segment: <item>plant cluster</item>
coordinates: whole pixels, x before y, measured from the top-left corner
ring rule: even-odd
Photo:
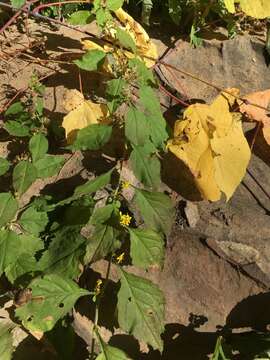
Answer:
[[[68,92],[64,105],[68,113],[63,120],[67,146],[56,149],[50,138],[51,129],[43,113],[43,87],[34,76],[30,85],[31,93],[28,99],[12,104],[5,113],[4,129],[14,144],[19,145],[19,152],[11,159],[0,158],[0,174],[6,190],[0,194],[0,273],[5,275],[11,290],[1,296],[12,296],[15,309],[14,321],[8,319],[0,325],[0,347],[5,348],[4,359],[10,359],[13,351],[13,332],[21,327],[38,339],[57,330],[69,329],[77,300],[84,296],[95,311],[92,328],[93,340],[89,355],[91,359],[105,360],[128,359],[127,355],[121,350],[108,344],[102,334],[100,316],[102,302],[107,290],[113,267],[117,274],[114,284],[117,300],[117,309],[114,320],[121,330],[162,353],[165,303],[164,295],[157,285],[145,278],[131,273],[124,265],[130,264],[141,269],[162,268],[165,255],[165,243],[174,219],[174,208],[170,197],[161,190],[160,157],[168,149],[189,166],[204,197],[213,200],[218,200],[224,192],[229,199],[244,175],[250,156],[250,150],[241,128],[241,113],[251,116],[262,123],[268,141],[269,129],[266,111],[270,94],[265,93],[259,114],[248,100],[257,101],[258,95],[252,94],[243,104],[236,88],[225,91],[210,105],[195,104],[187,108],[181,121],[177,122],[172,136],[163,116],[156,91],[157,82],[152,69],[157,60],[157,50],[142,26],[121,8],[125,0],[94,0],[92,10],[79,10],[71,15],[69,21],[73,24],[88,24],[95,17],[102,35],[97,43],[87,39],[83,43],[85,54],[74,62],[81,71],[99,72],[102,92],[99,102],[74,89]],[[53,191],[29,197],[32,185],[38,180],[57,182],[65,166],[79,152],[93,154],[104,162],[105,171],[58,196]],[[106,259],[106,274],[89,287],[84,274],[100,259]],[[224,356],[220,338],[213,358]],[[58,349],[65,359],[72,358],[72,352],[68,349]],[[177,17],[177,1],[168,1]],[[233,3],[223,2],[229,11],[234,11]],[[53,342],[53,336],[48,335],[49,340]],[[235,113],[236,104],[239,111]]]

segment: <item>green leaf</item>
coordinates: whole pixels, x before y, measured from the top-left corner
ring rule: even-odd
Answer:
[[[122,29],[118,27],[116,30],[116,37],[120,43],[124,48],[132,50],[133,53],[136,53],[137,49],[136,48],[136,44],[135,42],[129,33]]]
[[[0,275],[5,271],[8,266],[15,263],[21,254],[26,253],[29,255],[35,254],[38,250],[42,249],[43,245],[42,241],[40,239],[30,235],[26,236],[27,235],[19,235],[12,231],[5,230],[1,230],[0,233]]]
[[[18,194],[20,196],[24,193],[37,178],[37,171],[34,165],[28,161],[20,161],[15,167],[13,171],[13,186],[15,190]]]
[[[140,146],[136,146],[131,153],[130,158],[130,162],[134,173],[137,178],[146,186],[154,189],[159,187],[161,181],[160,176],[160,168],[161,170],[160,162],[156,155],[149,153],[147,147]]]
[[[107,93],[107,101],[108,99],[107,105],[110,112],[110,113],[114,113],[121,104],[125,99],[123,92],[127,84],[125,80],[120,77],[121,78],[114,79],[107,82],[106,95]]]
[[[121,270],[121,287],[118,294],[118,302],[117,306],[118,310],[118,321],[121,328],[126,332],[133,335],[136,338],[150,345],[155,349],[162,351],[163,345],[160,335],[164,330],[164,318],[165,302],[164,297],[160,289],[150,281]]]
[[[29,144],[29,149],[32,156],[33,163],[44,157],[48,150],[48,141],[46,137],[41,133],[37,133],[30,139]]]
[[[7,266],[6,270],[5,268],[5,273],[9,281],[13,284],[16,280],[17,279],[26,274],[30,272],[33,272],[38,270],[37,266],[37,262],[34,256],[32,256],[27,253],[23,253],[17,258],[16,262],[14,262]]]
[[[115,347],[108,345],[101,340],[102,342],[101,349],[102,347],[102,353],[97,356],[96,360],[127,360],[129,359],[127,355],[121,350]]]
[[[152,192],[141,190],[136,188],[135,197],[135,202],[138,207],[147,226],[148,226],[159,232],[161,231],[167,235],[169,234],[172,224],[174,220],[174,210],[173,205],[169,196],[159,192]]]
[[[0,228],[5,225],[14,218],[18,209],[18,205],[17,200],[13,197],[11,193],[0,193]]]
[[[24,327],[31,331],[36,331],[43,332],[51,330],[59,319],[63,318],[72,308],[77,300],[82,296],[88,295],[89,291],[79,288],[77,284],[69,279],[65,279],[57,275],[54,274],[50,275],[46,275],[42,278],[36,278],[28,285],[32,290],[32,300],[23,306],[16,309],[16,316],[21,320]]]
[[[150,266],[154,266],[162,268],[164,262],[165,252],[163,235],[148,229],[133,229],[129,228],[130,238],[130,251],[133,264],[146,270]]]
[[[115,11],[122,7],[124,2],[124,0],[107,0],[106,4],[109,9],[109,10],[114,11]]]
[[[55,237],[52,239],[48,249],[43,254],[38,264],[38,268],[42,271],[47,274],[54,273],[66,278],[71,278],[75,279],[80,273],[80,257],[82,256],[83,252],[82,246],[85,244],[86,240],[80,233],[80,228],[78,227],[67,226],[62,229],[56,232]]]
[[[74,150],[97,150],[103,147],[109,140],[111,136],[112,132],[112,127],[107,125],[99,124],[93,124],[78,131],[76,139],[74,143],[71,147]]]
[[[37,211],[34,207],[30,207],[24,211],[20,218],[19,223],[25,231],[38,236],[40,232],[44,231],[46,226],[48,222],[48,217],[46,212],[41,212]]]
[[[93,180],[88,181],[84,184],[77,187],[76,188],[73,195],[72,196],[57,203],[57,206],[62,206],[70,203],[75,200],[76,200],[85,195],[89,195],[93,193],[94,193],[100,189],[104,188],[111,180],[111,175],[114,169],[113,167],[112,169],[108,171],[108,172],[97,177]]]
[[[147,112],[151,114],[151,115],[162,114],[161,112],[160,103],[156,94],[152,88],[148,86],[142,86],[140,89],[139,93],[140,97],[140,101],[147,111]]]
[[[15,103],[14,103],[9,107],[5,113],[5,116],[15,115],[20,113],[24,111],[24,107],[22,103],[20,101]]]
[[[119,242],[117,238],[119,234],[119,231],[113,227],[107,224],[100,224],[96,226],[93,234],[88,241],[86,249],[86,254],[84,260],[84,264],[87,264],[95,262],[103,258],[111,252],[119,248]]]
[[[22,137],[29,136],[29,129],[27,126],[23,125],[19,122],[17,121],[12,120],[5,122],[4,127],[4,128],[10,135],[15,136]]]
[[[150,137],[153,143],[157,149],[164,150],[165,144],[169,136],[167,131],[167,127],[166,122],[164,118],[161,114],[157,114],[155,115],[149,115],[146,117],[150,131]]]
[[[25,4],[26,0],[11,0],[11,3],[12,7],[16,8],[20,8]]]
[[[138,83],[141,85],[153,85],[155,82],[154,75],[153,77],[153,72],[149,69],[146,66],[144,62],[136,58],[134,58],[129,60],[129,67],[135,72],[137,79]]]
[[[93,180],[88,180],[85,184],[78,186],[75,190],[74,195],[76,198],[81,196],[84,195],[89,195],[93,193],[94,193],[100,189],[104,188],[111,180],[111,176],[114,169],[114,168],[107,172],[97,177]]]
[[[140,111],[133,107],[130,107],[127,113],[125,123],[125,135],[128,140],[134,145],[144,145],[147,141],[149,138],[150,133],[149,130],[148,122],[144,114]]]
[[[102,27],[106,25],[106,23],[107,23],[113,19],[111,14],[109,10],[106,8],[99,8],[96,12],[96,20],[98,25]]]
[[[80,68],[87,71],[97,71],[102,65],[104,61],[106,56],[106,52],[96,49],[89,51],[83,55],[83,57],[79,60],[75,60],[74,63]]]
[[[0,176],[4,175],[8,170],[10,166],[10,164],[8,160],[4,158],[0,158]]]
[[[179,0],[168,0],[169,12],[170,15],[175,24],[179,25],[182,17],[182,8],[180,3]]]
[[[95,209],[95,210],[90,220],[90,223],[93,225],[103,224],[110,219],[113,213],[116,209],[115,205],[113,202],[112,204],[108,204],[100,208]]]
[[[71,14],[71,15],[68,19],[68,23],[72,25],[85,25],[90,23],[94,20],[94,16],[93,15],[90,11],[86,10],[80,10]]]
[[[37,173],[37,177],[40,178],[45,178],[57,175],[59,172],[65,161],[65,159],[63,156],[45,155],[45,156],[34,163]]]
[[[1,356],[1,360],[11,360],[12,358],[12,354],[14,349],[13,346],[13,339],[11,331],[13,328],[12,324],[8,323],[0,323],[0,342]]]

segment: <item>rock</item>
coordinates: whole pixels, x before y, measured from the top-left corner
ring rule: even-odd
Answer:
[[[178,41],[173,49],[165,56],[164,61],[196,76],[223,89],[228,88],[236,87],[240,89],[242,94],[268,89],[270,82],[270,72],[265,62],[264,53],[264,43],[253,37],[246,35],[244,36],[238,36],[233,39],[225,41],[211,40],[204,40],[202,46],[194,48],[188,43],[182,40]],[[173,71],[162,66],[162,71],[165,77],[172,87],[182,94],[184,89],[190,99],[202,99],[206,101],[211,101],[219,92],[215,89],[186,75]]]

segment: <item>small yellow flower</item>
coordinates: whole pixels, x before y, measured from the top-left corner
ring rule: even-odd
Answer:
[[[130,182],[128,181],[123,181],[121,185],[122,186],[122,190],[126,189],[130,187]]]
[[[119,264],[121,264],[124,259],[125,254],[123,251],[123,253],[119,255],[116,259],[116,262]]]
[[[97,282],[95,288],[95,296],[99,295],[101,291],[101,286],[103,282],[102,279],[101,279],[97,280]]]
[[[120,212],[120,225],[125,226],[129,226],[132,219],[132,217],[130,215],[126,214],[122,214],[121,210]]]

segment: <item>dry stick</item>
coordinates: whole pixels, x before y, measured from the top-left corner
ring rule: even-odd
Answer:
[[[187,106],[191,105],[178,98],[169,92],[164,86],[160,84],[159,87],[160,90],[164,93],[170,97],[178,103],[185,107],[189,107]]]
[[[270,195],[263,187],[258,181],[255,177],[248,168],[247,171],[247,172],[253,180],[258,186],[261,190],[266,196],[270,201]]]
[[[41,4],[36,7],[33,9],[33,13],[39,13],[40,10],[44,8],[55,6],[60,6],[65,4],[76,3],[88,3],[88,1],[82,0],[81,1],[77,0],[69,0],[71,1],[66,1],[56,2],[45,4]]]
[[[256,141],[258,135],[260,130],[262,127],[262,123],[260,122],[258,122],[256,126],[255,134],[254,134],[250,148],[251,148],[251,152],[252,151]]]

